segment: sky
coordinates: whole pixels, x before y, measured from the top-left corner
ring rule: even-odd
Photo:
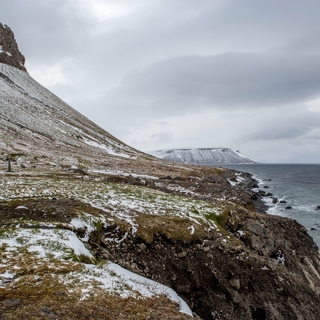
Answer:
[[[197,148],[223,147],[237,150],[254,161],[272,163],[320,163],[320,0],[270,0],[266,1],[248,0],[21,0],[0,0],[0,22],[7,25],[14,31],[20,50],[26,56],[26,66],[30,75],[74,108],[124,142],[137,149],[144,151],[172,148]]]

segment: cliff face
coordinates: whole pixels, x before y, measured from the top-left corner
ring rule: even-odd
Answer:
[[[27,71],[24,65],[25,63],[25,58],[21,53],[19,50],[17,43],[15,39],[14,34],[10,28],[5,25],[0,24],[0,63],[8,64],[9,65],[24,71]]]
[[[179,225],[179,233],[168,232],[171,223],[167,219],[157,220],[159,226],[152,240],[147,242],[144,234],[140,237],[128,238],[118,247],[112,246],[110,242],[104,241],[104,248],[98,252],[134,271],[174,288],[196,313],[203,319],[218,319],[257,320],[318,319],[320,315],[318,306],[320,302],[320,262],[318,250],[306,229],[293,220],[271,215],[255,214],[239,207],[231,206],[222,215],[220,232],[195,230],[192,240],[182,236],[184,231],[187,235],[187,227],[180,221],[175,222]],[[105,231],[104,235],[110,237],[111,229]],[[124,232],[118,232],[118,239],[123,238]],[[112,232],[115,238],[117,232]],[[144,225],[148,226],[147,220]],[[162,227],[162,223],[167,227]]]

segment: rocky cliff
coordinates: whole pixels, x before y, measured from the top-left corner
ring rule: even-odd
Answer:
[[[7,26],[0,23],[0,63],[4,63],[24,71],[27,71],[24,65],[25,63],[25,58],[21,53],[19,50],[17,43],[15,39],[14,34],[11,29]]]
[[[144,154],[124,144],[91,122],[34,81],[27,73],[11,65],[0,63],[0,150],[2,158],[0,168],[0,319],[178,319],[185,320],[193,318],[212,319],[247,319],[257,320],[320,319],[320,258],[318,249],[304,227],[292,220],[257,212],[256,200],[261,195],[250,190],[255,182],[249,174],[221,168],[189,165],[161,160]]]

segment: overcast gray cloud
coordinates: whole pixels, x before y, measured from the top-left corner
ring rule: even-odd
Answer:
[[[155,63],[143,70],[134,72],[126,77],[122,85],[110,93],[108,97],[116,109],[133,113],[141,110],[154,116],[183,114],[186,112],[201,108],[225,109],[232,108],[256,108],[268,106],[272,107],[284,105],[291,103],[313,100],[319,96],[320,80],[320,56],[310,56],[258,53],[251,54],[243,53],[228,53],[209,57],[185,56]]]
[[[316,0],[303,1],[299,0],[267,1],[245,0],[120,0],[116,1],[110,0],[1,0],[0,20],[14,31],[22,53],[26,56],[29,73],[39,81],[75,108],[126,143],[143,150],[171,147],[229,147],[240,150],[247,156],[257,161],[282,162],[320,162],[320,36],[320,2]]]

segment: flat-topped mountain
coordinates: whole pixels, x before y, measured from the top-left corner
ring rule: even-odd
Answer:
[[[249,163],[255,163],[255,162],[241,154],[239,151],[234,151],[229,148],[195,148],[191,149],[185,148],[187,149],[165,149],[154,151],[150,151],[149,153],[161,159],[177,162],[187,163],[191,164],[214,163],[244,164]]]

